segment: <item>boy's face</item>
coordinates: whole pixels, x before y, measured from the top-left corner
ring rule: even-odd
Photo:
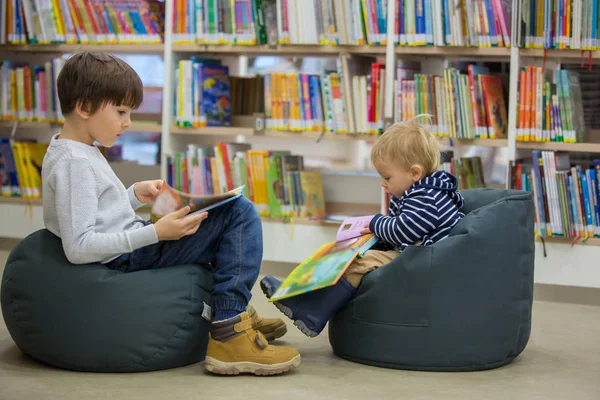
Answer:
[[[87,128],[88,135],[93,139],[105,147],[112,147],[117,139],[122,135],[131,124],[131,108],[124,106],[116,106],[111,104],[107,104],[95,113],[87,118],[85,123]]]
[[[381,177],[381,185],[384,189],[386,193],[391,194],[399,198],[403,196],[405,191],[411,187],[415,183],[421,179],[421,171],[419,166],[413,166],[417,169],[408,171],[394,164],[387,162],[381,162],[376,165],[376,169]]]

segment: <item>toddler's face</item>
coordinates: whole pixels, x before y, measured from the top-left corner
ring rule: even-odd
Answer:
[[[387,194],[391,194],[397,197],[401,197],[407,189],[420,179],[421,177],[394,164],[386,162],[382,162],[375,166],[381,178],[381,184]]]

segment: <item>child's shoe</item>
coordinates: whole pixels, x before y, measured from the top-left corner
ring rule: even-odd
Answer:
[[[268,342],[272,342],[272,341],[281,337],[287,332],[287,328],[285,323],[282,319],[278,318],[264,318],[258,315],[257,311],[255,310],[253,306],[249,305],[247,309],[249,316],[254,322],[254,329],[258,331],[264,335]]]
[[[212,373],[226,375],[237,375],[241,373],[248,373],[256,375],[274,375],[286,372],[299,366],[301,362],[301,357],[298,351],[293,347],[269,345],[264,336],[253,328],[254,320],[245,312],[230,319],[219,322],[213,322],[211,329],[205,362],[205,369]]]
[[[281,312],[294,321],[294,325],[298,327],[306,336],[313,337],[319,335],[326,325],[329,319],[345,304],[352,298],[357,290],[342,277],[336,285],[281,300],[273,303]],[[267,275],[261,281],[260,285],[264,294],[269,298],[273,295],[282,282],[271,276]]]

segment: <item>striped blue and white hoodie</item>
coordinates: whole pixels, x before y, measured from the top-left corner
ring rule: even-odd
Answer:
[[[458,182],[456,177],[444,171],[436,171],[414,184],[399,198],[393,196],[390,203],[389,216],[376,215],[370,223],[370,230],[382,241],[392,245],[400,250],[404,250],[408,246],[420,241],[422,245],[430,245],[447,237],[452,229],[464,216],[460,210],[464,203],[463,195],[457,190]]]

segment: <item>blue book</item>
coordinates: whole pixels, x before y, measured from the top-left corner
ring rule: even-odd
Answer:
[[[591,191],[590,196],[593,215],[594,223],[594,236],[598,236],[600,234],[599,230],[600,224],[600,206],[598,202],[598,182],[597,175],[594,169],[588,169],[586,172],[590,185]]]
[[[582,188],[582,193],[585,211],[586,229],[584,229],[585,233],[587,238],[591,228],[589,228],[594,226],[592,214],[592,208],[590,202],[590,196],[588,184],[588,180],[586,174],[581,173],[580,176],[580,180]]]
[[[207,117],[207,126],[231,126],[231,119],[230,80],[228,66],[215,66],[201,65],[202,81],[202,113]]]

